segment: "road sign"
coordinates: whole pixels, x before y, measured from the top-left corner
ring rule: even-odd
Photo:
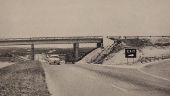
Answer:
[[[125,58],[136,58],[136,51],[137,53],[136,49],[125,49]]]

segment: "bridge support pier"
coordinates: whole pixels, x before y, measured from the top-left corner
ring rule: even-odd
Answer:
[[[31,60],[35,60],[35,55],[34,44],[31,44]]]
[[[79,43],[75,43],[73,44],[74,54],[74,61],[76,62],[78,60],[79,54]]]

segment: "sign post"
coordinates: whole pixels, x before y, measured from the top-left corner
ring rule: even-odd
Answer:
[[[128,63],[128,58],[133,58],[133,64],[134,62],[134,58],[136,58],[136,53],[137,53],[136,49],[131,49],[133,48],[129,49],[131,48],[127,49],[125,49],[125,58],[127,58],[127,65]]]

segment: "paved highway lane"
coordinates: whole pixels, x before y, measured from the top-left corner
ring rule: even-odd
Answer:
[[[126,90],[119,88],[113,84],[111,83],[106,82],[108,81],[103,81],[100,76],[96,76],[94,73],[89,71],[90,70],[85,70],[81,68],[76,67],[72,65],[53,65],[43,64],[44,67],[49,80],[46,81],[50,82],[49,87],[51,86],[53,87],[49,89],[52,89],[51,93],[56,95],[52,95],[54,96],[113,96],[113,94],[117,94],[117,96],[124,96],[128,93],[125,92]]]
[[[43,62],[45,63],[42,63],[46,73],[47,81],[50,92],[51,92],[52,96],[170,96],[170,82],[166,80],[159,78],[153,77],[149,75],[145,74],[141,72],[136,69],[120,68],[114,68],[95,65],[81,64],[74,64],[52,65],[48,65],[50,64]]]

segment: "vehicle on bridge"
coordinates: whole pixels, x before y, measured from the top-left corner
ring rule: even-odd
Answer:
[[[49,58],[47,60],[51,66],[52,65],[54,64],[55,65],[60,65],[60,63],[61,59],[60,59],[59,55],[51,55],[46,57]]]

